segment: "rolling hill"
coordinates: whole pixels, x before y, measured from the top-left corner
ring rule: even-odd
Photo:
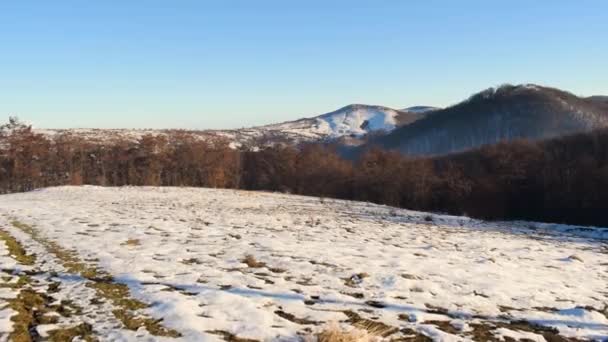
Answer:
[[[541,139],[587,131],[608,126],[608,103],[605,97],[596,96],[586,99],[558,89],[528,84],[515,86],[507,85],[485,90],[454,106],[429,112],[425,117],[409,125],[396,129],[387,135],[374,139],[371,144],[413,155],[435,155],[461,151],[484,145],[521,138],[534,139]]]

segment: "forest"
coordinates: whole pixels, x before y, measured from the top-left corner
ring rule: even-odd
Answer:
[[[203,141],[189,134],[177,132],[163,136],[146,135],[136,140],[114,140],[103,143],[92,143],[73,136],[68,133],[50,137],[35,133],[30,127],[13,120],[0,128],[0,193],[24,192],[44,187],[61,185],[142,186],[188,186],[273,191],[321,197],[366,201],[417,210],[463,215],[484,219],[505,220],[520,219],[569,224],[607,226],[608,180],[608,129],[535,142],[524,140],[500,143],[461,153],[435,157],[412,157],[376,148],[368,149],[353,160],[340,157],[333,145],[312,144],[295,147],[277,146],[254,152],[230,149],[227,140]]]

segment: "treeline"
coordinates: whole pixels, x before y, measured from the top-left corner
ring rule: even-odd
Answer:
[[[367,201],[418,210],[441,212],[490,219],[520,219],[588,225],[608,226],[608,129],[539,142],[519,141],[494,145],[464,153],[434,158],[415,158],[377,149],[367,151],[354,161],[342,159],[331,146],[272,147],[255,152],[231,150],[226,141],[202,141],[188,134],[175,133],[165,136],[145,136],[135,141],[115,140],[104,143],[93,143],[65,134],[50,138],[33,132],[30,127],[13,122],[0,129],[0,193],[19,192],[48,186],[87,184],[109,186],[136,185],[209,187],[275,191],[317,196]]]

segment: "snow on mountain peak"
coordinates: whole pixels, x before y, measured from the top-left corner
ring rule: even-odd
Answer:
[[[400,113],[399,111],[386,107],[356,104],[352,104],[339,109],[333,112],[316,117],[318,130],[322,131],[330,137],[351,136],[349,135],[361,136],[373,131],[392,131],[397,125],[397,117]]]

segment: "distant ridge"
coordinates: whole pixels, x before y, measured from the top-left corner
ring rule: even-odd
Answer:
[[[145,135],[169,135],[176,132],[186,133],[202,140],[224,139],[229,141],[231,147],[235,148],[256,149],[262,147],[280,144],[285,145],[295,145],[308,142],[360,140],[370,133],[387,133],[398,127],[412,123],[426,115],[426,110],[412,111],[402,111],[383,106],[360,104],[352,104],[322,115],[274,124],[240,129],[218,130],[167,130],[133,129],[41,129],[36,131],[49,136],[68,133],[92,142],[100,143],[114,139],[136,140]]]
[[[268,146],[283,145],[296,145],[313,142],[333,142],[341,146],[345,156],[352,156],[366,147],[375,145],[413,155],[436,155],[462,151],[484,145],[521,138],[540,139],[587,131],[608,126],[608,96],[599,95],[587,97],[580,97],[562,90],[533,84],[505,85],[486,89],[453,106],[442,108],[421,105],[398,109],[377,105],[351,104],[325,114],[279,123],[247,128],[220,130],[166,130],[132,129],[40,129],[35,131],[49,136],[68,133],[91,142],[102,142],[115,139],[137,140],[145,135],[189,134],[196,139],[207,140],[223,140],[228,142],[232,148],[255,150]]]

